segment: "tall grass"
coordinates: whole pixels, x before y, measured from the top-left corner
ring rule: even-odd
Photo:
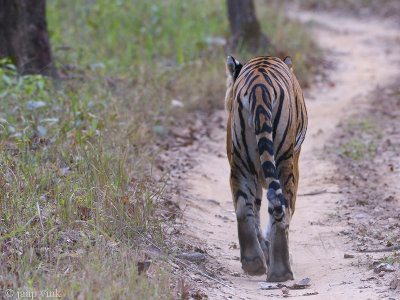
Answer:
[[[41,76],[17,76],[14,67],[5,60],[0,61],[0,204],[0,244],[2,250],[0,268],[0,290],[11,289],[15,292],[50,290],[58,289],[71,298],[126,298],[149,299],[171,298],[177,295],[174,288],[178,275],[171,277],[169,264],[153,262],[146,274],[139,274],[138,262],[146,258],[146,244],[137,233],[141,233],[162,245],[169,243],[164,238],[163,224],[170,222],[173,215],[160,214],[166,202],[164,194],[169,172],[150,172],[155,156],[168,145],[168,130],[175,125],[183,126],[193,110],[209,112],[216,107],[222,107],[225,87],[225,54],[223,42],[229,35],[224,0],[186,1],[159,0],[151,1],[132,1],[56,0],[47,2],[47,16],[54,56],[63,81],[62,87],[54,87],[49,80]],[[269,33],[279,50],[289,47],[301,57],[307,54],[309,46],[303,47],[302,39],[279,39],[272,29]],[[265,29],[287,27],[271,14],[270,18],[261,17]],[[179,108],[172,106],[172,100],[179,100],[185,107]],[[287,34],[295,35],[295,29],[290,29]]]
[[[104,141],[103,132],[114,132],[121,123],[112,121],[115,112],[111,109],[106,116],[101,101],[93,104],[84,88],[81,94],[68,89],[55,91],[48,80],[40,76],[16,76],[14,67],[3,60],[0,72],[3,99],[0,122],[1,128],[0,158],[1,242],[2,247],[1,268],[2,277],[0,281],[2,288],[16,292],[62,289],[68,296],[81,294],[90,297],[106,295],[113,296],[133,292],[169,295],[163,292],[168,280],[163,277],[158,281],[147,282],[144,277],[138,275],[137,264],[139,256],[136,250],[144,244],[133,230],[150,234],[154,239],[161,241],[160,219],[155,213],[161,203],[166,177],[159,182],[145,176],[142,168],[149,159],[141,153],[146,147],[138,151],[122,140],[122,136]],[[110,275],[113,279],[121,276],[121,281],[114,284],[120,286],[123,279],[132,284],[115,289],[114,285],[104,285]],[[91,287],[92,280],[101,280],[101,289]],[[97,277],[94,267],[105,270]],[[103,98],[101,93],[94,93],[98,101]],[[114,269],[123,262],[124,269]],[[130,142],[134,143],[138,140],[133,137]],[[136,291],[136,282],[141,283]],[[152,270],[158,274],[159,269]]]

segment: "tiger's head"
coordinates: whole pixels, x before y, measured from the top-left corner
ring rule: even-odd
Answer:
[[[243,67],[241,63],[233,57],[228,55],[226,64],[227,84],[227,89],[225,99],[225,107],[227,111],[231,111],[233,92],[233,88],[235,81],[239,75],[240,72],[242,68]]]

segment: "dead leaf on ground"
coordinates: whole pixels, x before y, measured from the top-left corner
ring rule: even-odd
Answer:
[[[354,254],[348,253],[344,253],[344,258],[354,258]]]
[[[389,202],[391,202],[395,200],[395,197],[391,195],[389,196],[388,197],[384,199],[384,201]]]
[[[207,294],[206,294],[203,292],[199,290],[196,291],[191,293],[191,298],[193,298],[195,300],[207,299],[208,298]]]
[[[304,289],[310,286],[310,283],[311,279],[309,278],[305,278],[300,281],[291,285],[288,285],[280,283],[262,282],[260,282],[258,283],[260,288],[264,290],[280,289],[285,288],[295,290],[300,289]]]
[[[238,246],[235,242],[231,242],[229,245],[229,249],[238,249]]]
[[[178,297],[183,300],[188,300],[190,296],[190,288],[191,288],[190,284],[186,284],[184,278],[181,278],[178,282],[178,287],[177,285],[178,293]]]
[[[310,286],[311,279],[309,278],[305,278],[303,279],[297,283],[296,283],[292,285],[292,289],[303,289]]]
[[[389,285],[390,289],[394,290],[397,289],[397,288],[400,284],[399,285],[400,279],[398,278],[394,278],[390,283]]]
[[[78,215],[81,220],[89,220],[92,215],[92,209],[88,207],[78,205]]]
[[[128,215],[134,215],[135,211],[135,205],[132,203],[131,202],[128,196],[124,196],[122,199],[122,201],[124,205],[124,207]]]
[[[149,259],[147,260],[137,262],[138,274],[141,275],[143,273],[147,272],[148,268],[149,270],[150,265],[152,262],[153,261]]]
[[[284,285],[277,283],[263,282],[259,282],[258,284],[261,289],[264,290],[280,289]]]

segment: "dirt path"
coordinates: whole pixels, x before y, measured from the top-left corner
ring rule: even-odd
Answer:
[[[333,134],[338,123],[350,114],[363,108],[353,105],[355,99],[365,98],[373,89],[388,82],[399,73],[400,57],[400,35],[399,30],[381,21],[363,21],[324,14],[300,13],[301,20],[311,24],[321,47],[329,51],[329,59],[333,62],[334,70],[330,76],[330,83],[321,83],[305,93],[309,117],[309,127],[300,160],[300,183],[297,204],[290,230],[290,250],[293,258],[296,281],[307,277],[311,278],[311,289],[290,291],[290,296],[299,296],[314,292],[319,293],[306,299],[380,299],[391,296],[385,287],[374,286],[362,281],[372,274],[364,267],[359,267],[357,257],[350,259],[344,259],[344,253],[352,249],[350,241],[339,234],[346,226],[345,222],[334,221],[328,216],[336,213],[337,203],[345,197],[334,182],[335,166],[329,161],[322,159],[320,153],[324,150],[324,146]],[[207,141],[201,147],[199,155],[199,164],[189,173],[191,187],[186,205],[187,234],[207,244],[206,249],[212,263],[211,269],[234,289],[217,285],[208,292],[210,299],[263,299],[267,296],[283,297],[281,290],[260,290],[258,283],[265,280],[267,276],[253,277],[245,275],[241,269],[235,218],[228,180],[229,176],[229,167],[225,152],[225,129],[221,128],[212,132],[212,141]],[[332,192],[310,196],[300,196],[304,193],[325,190]],[[215,118],[225,124],[226,112],[219,112]],[[267,217],[265,199],[262,207],[264,228]]]

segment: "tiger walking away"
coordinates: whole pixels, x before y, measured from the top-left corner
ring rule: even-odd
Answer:
[[[229,114],[227,128],[227,154],[231,169],[230,184],[237,220],[241,262],[243,270],[251,275],[261,275],[267,273],[267,281],[278,282],[294,279],[289,256],[289,225],[294,212],[299,178],[298,163],[301,145],[305,137],[308,119],[301,88],[293,72],[291,58],[287,57],[283,60],[270,56],[257,57],[247,62],[244,66],[230,55],[226,64],[228,78],[225,105]],[[260,211],[263,189],[267,190],[267,197],[269,218],[265,237],[260,226]]]

